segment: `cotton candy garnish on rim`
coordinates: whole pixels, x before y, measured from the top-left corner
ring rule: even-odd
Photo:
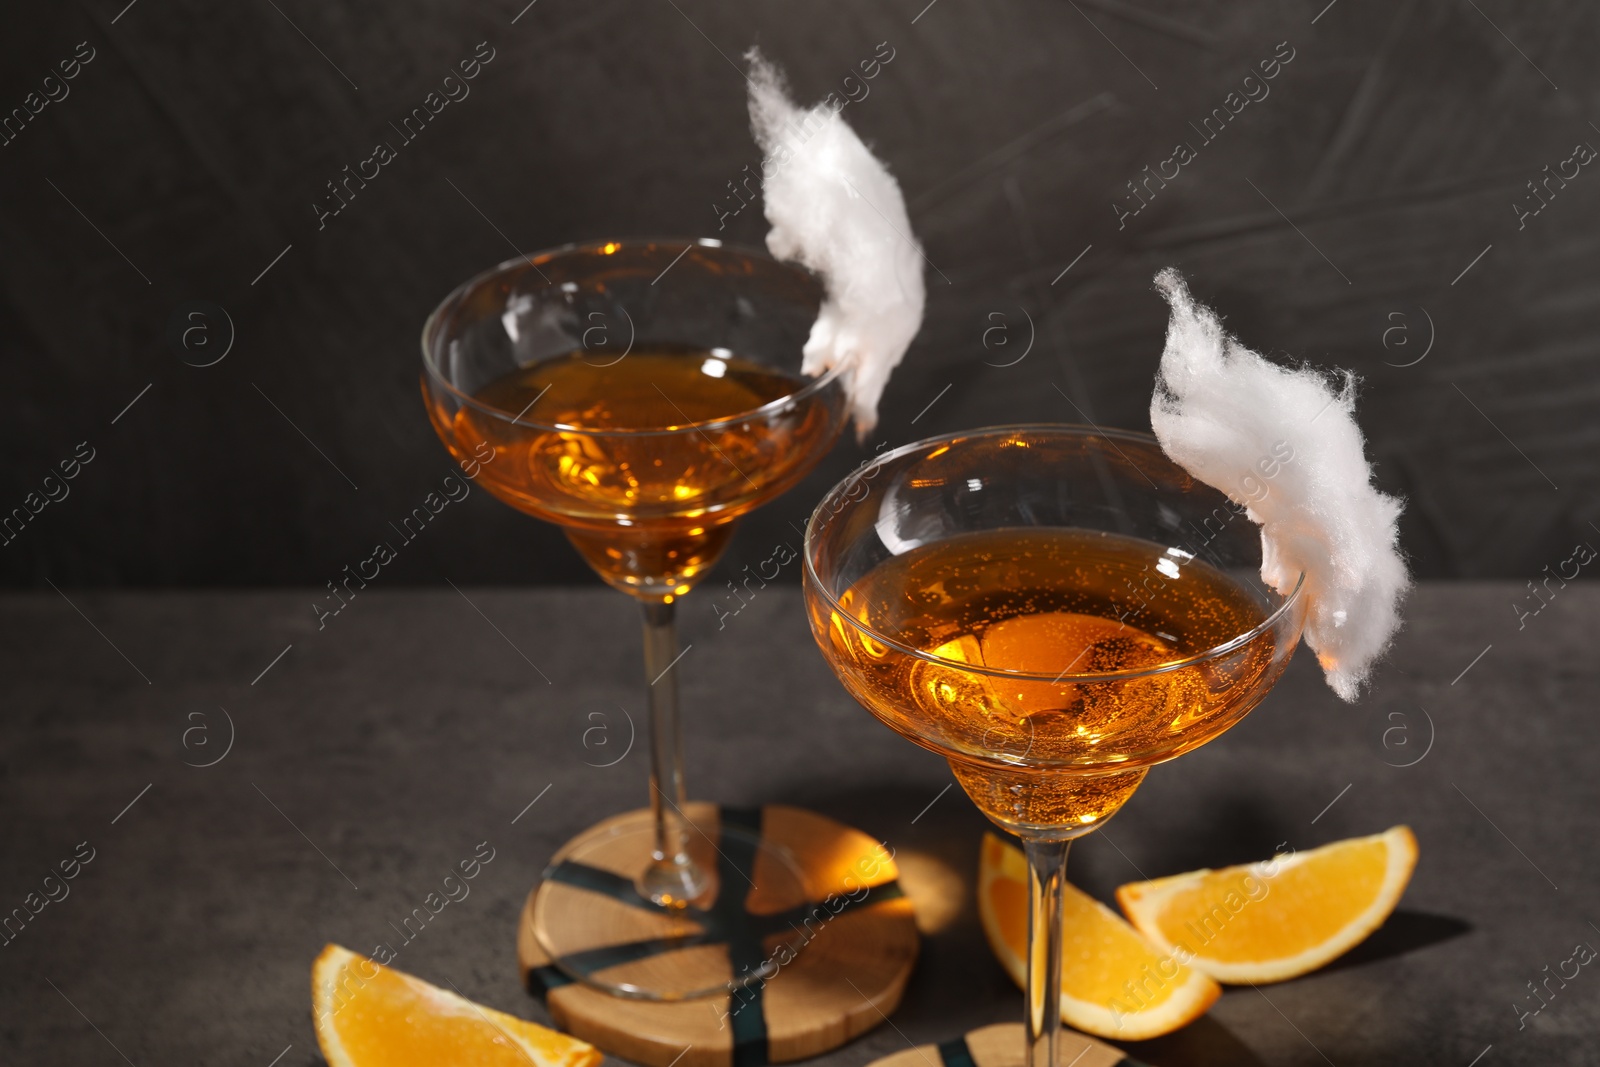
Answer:
[[[1304,571],[1308,611],[1304,635],[1324,669],[1328,685],[1343,699],[1352,702],[1400,624],[1398,606],[1410,582],[1399,548],[1397,524],[1403,502],[1375,489],[1354,413],[1354,376],[1347,373],[1337,393],[1318,371],[1275,366],[1225,332],[1216,313],[1194,301],[1180,273],[1167,267],[1154,282],[1172,310],[1150,412],[1154,432],[1167,455],[1200,480],[1229,495],[1262,528],[1262,580],[1285,595]]]
[[[877,404],[891,374],[920,328],[925,300],[921,251],[912,234],[903,196],[895,179],[832,107],[824,103],[805,109],[790,101],[781,75],[754,47],[745,55],[750,65],[749,111],[753,135],[766,157],[762,167],[765,216],[772,227],[766,241],[775,258],[799,263],[821,276],[827,294],[804,349],[803,373],[816,375],[838,366],[846,371],[851,413],[860,438],[877,423]]]

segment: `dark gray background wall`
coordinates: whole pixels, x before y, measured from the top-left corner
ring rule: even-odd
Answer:
[[[1409,497],[1404,540],[1422,576],[1533,576],[1600,534],[1593,457],[1600,395],[1600,168],[1585,166],[1537,212],[1526,183],[1600,139],[1595,67],[1600,11],[1591,4],[1497,0],[1215,0],[957,0],[788,4],[689,0],[313,3],[308,0],[92,0],[9,7],[0,17],[0,110],[16,107],[86,40],[95,58],[0,151],[0,335],[7,388],[0,434],[0,512],[18,505],[83,441],[96,457],[0,556],[0,580],[11,586],[321,584],[361,557],[452,468],[425,420],[417,389],[417,334],[426,312],[461,279],[518,251],[619,234],[713,235],[757,244],[766,228],[755,206],[717,225],[728,182],[759,160],[746,128],[740,52],[758,42],[808,102],[822,97],[886,42],[895,56],[844,113],[899,177],[930,262],[927,324],[889,388],[875,444],[1001,421],[1083,421],[1143,429],[1166,316],[1149,278],[1176,263],[1249,343],[1284,357],[1351,368],[1364,377],[1359,411],[1385,487]],[[478,494],[447,511],[393,567],[392,583],[589,581],[560,534]],[[312,206],[344,165],[353,165],[482,41],[495,55],[472,85],[323,229]],[[807,484],[747,521],[729,563],[755,562],[794,533],[819,493],[865,453],[846,442]],[[166,338],[175,312],[194,299],[225,308],[236,338],[221,363],[197,369]],[[1289,48],[1294,58],[1209,144],[1193,128],[1263,61]],[[1198,156],[1121,230],[1114,205],[1181,140]],[[217,345],[228,328],[214,311],[207,324]]]

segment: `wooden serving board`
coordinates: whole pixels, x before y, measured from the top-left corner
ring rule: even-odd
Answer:
[[[947,1042],[910,1048],[872,1062],[868,1067],[990,1067],[1021,1067],[1024,1061],[1025,1031],[1021,1023],[1002,1023],[979,1028]],[[1145,1067],[1116,1048],[1070,1029],[1063,1029],[1057,1048],[1056,1067]]]
[[[518,932],[518,959],[526,987],[543,1000],[557,1025],[611,1054],[650,1067],[757,1067],[818,1056],[877,1026],[898,1006],[920,945],[910,902],[901,891],[894,859],[881,844],[862,833],[815,813],[781,805],[739,810],[699,803],[686,807],[695,858],[719,873],[716,900],[685,912],[665,912],[631,892],[640,833],[649,831],[650,811],[641,809],[608,819],[564,845],[525,904]],[[585,972],[611,983],[658,984],[663,977],[684,988],[721,986],[737,975],[769,973],[737,991],[669,1002],[626,998],[584,983]],[[764,889],[787,880],[764,868],[767,852],[750,861],[750,841],[784,849],[807,878],[805,897]],[[535,935],[535,909],[583,947],[560,961],[550,959]]]

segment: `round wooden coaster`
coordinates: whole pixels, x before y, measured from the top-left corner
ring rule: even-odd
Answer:
[[[899,1004],[920,943],[910,902],[900,890],[895,860],[883,846],[864,834],[820,815],[787,806],[734,809],[699,803],[686,807],[696,859],[720,873],[715,903],[669,915],[628,893],[639,856],[638,835],[650,830],[649,810],[629,812],[597,824],[564,845],[527,901],[517,931],[519,965],[528,990],[543,999],[556,1025],[613,1055],[651,1067],[753,1067],[808,1058],[836,1048],[882,1022]],[[668,1002],[619,997],[575,978],[586,973],[612,985],[672,978],[685,987],[724,983],[737,974],[765,974],[734,992]],[[580,930],[580,950],[553,962],[535,936],[535,918],[565,931]],[[761,851],[748,872],[738,869],[739,842],[754,835],[776,852]],[[803,870],[809,893],[796,897],[787,867]]]
[[[949,1041],[911,1048],[874,1061],[867,1067],[928,1067],[933,1064],[943,1067],[1021,1067],[1024,1061],[1025,1031],[1021,1023],[1000,1023],[976,1029]],[[1057,1048],[1056,1067],[1144,1067],[1118,1049],[1070,1029],[1063,1029]]]

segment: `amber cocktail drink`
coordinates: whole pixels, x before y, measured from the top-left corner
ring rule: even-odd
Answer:
[[[482,467],[481,482],[495,495],[530,514],[560,524],[588,563],[611,585],[642,598],[666,603],[686,592],[722,552],[739,516],[794,484],[833,442],[840,423],[828,392],[807,392],[808,380],[719,348],[638,344],[616,363],[581,349],[513,370],[480,389],[445,431],[463,455],[485,442],[507,458]],[[780,416],[744,417],[771,404],[788,405]],[[490,412],[521,412],[513,422]]]

